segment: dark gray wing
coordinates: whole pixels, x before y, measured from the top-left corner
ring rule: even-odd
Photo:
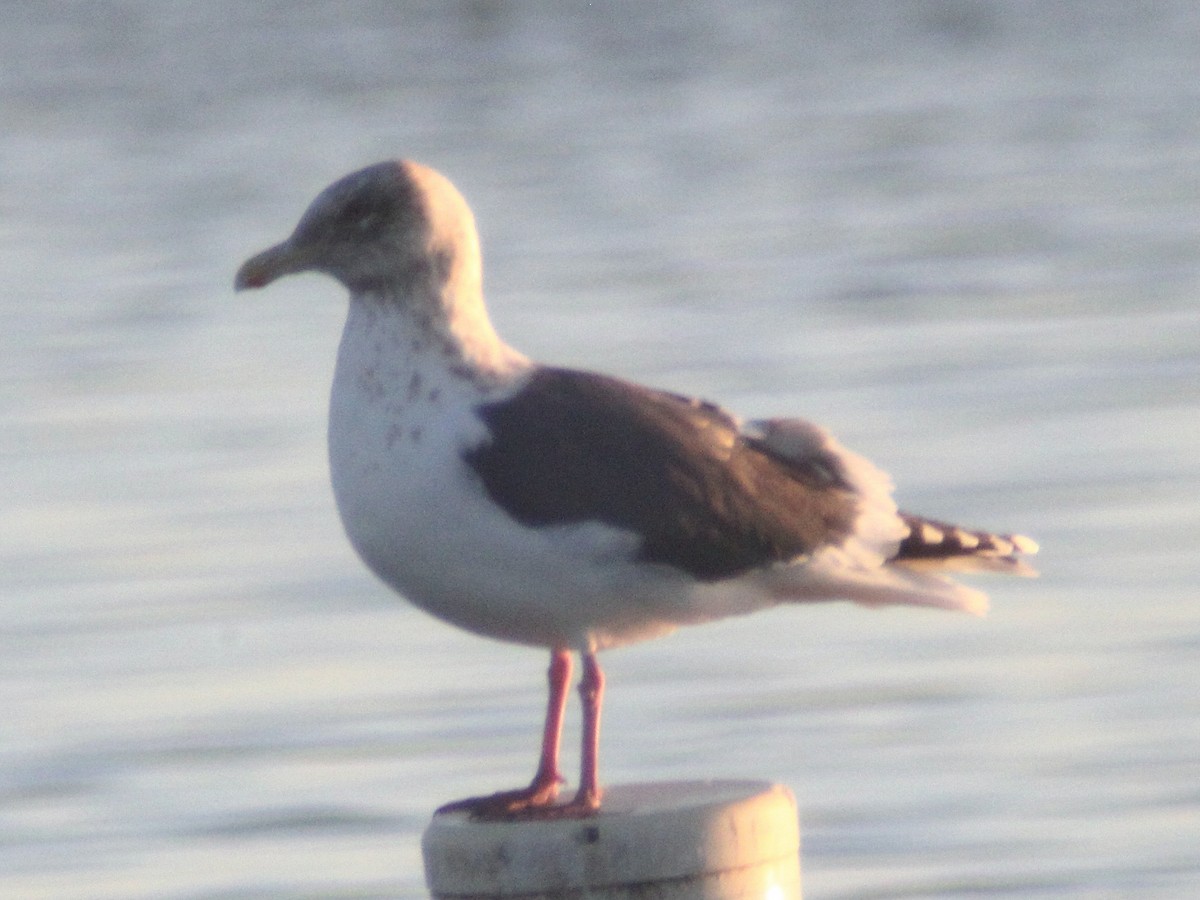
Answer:
[[[840,481],[783,459],[760,441],[742,434],[735,420],[717,407],[600,375],[543,367],[510,399],[482,406],[478,411],[491,432],[491,438],[464,455],[494,501],[525,526],[545,526],[597,521],[641,535],[641,560],[670,565],[703,580],[720,580],[759,566],[791,560],[825,544],[838,542],[853,532],[857,509],[854,493]]]

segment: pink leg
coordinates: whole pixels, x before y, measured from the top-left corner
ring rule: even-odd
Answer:
[[[558,786],[563,780],[558,768],[558,763],[563,723],[572,668],[571,653],[563,648],[552,651],[548,675],[549,686],[547,711],[544,726],[541,754],[538,768],[529,789],[537,795],[548,791],[549,797],[543,803],[553,802],[558,792]]]
[[[580,812],[599,810],[602,793],[598,775],[599,737],[600,721],[605,679],[595,654],[588,652],[581,655],[584,671],[579,687],[583,710],[583,727],[581,747],[581,772],[578,792],[569,805],[574,810]]]
[[[500,792],[495,794],[456,801],[438,808],[438,812],[466,811],[480,817],[504,817],[549,806],[556,800],[562,779],[558,766],[562,727],[572,667],[571,653],[562,647],[552,651],[548,673],[549,695],[539,765],[533,780],[527,788]]]

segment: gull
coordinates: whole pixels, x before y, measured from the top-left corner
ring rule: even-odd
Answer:
[[[386,161],[347,175],[318,194],[287,239],[247,260],[236,275],[236,289],[261,288],[285,275],[312,271],[332,276],[349,291],[349,308],[337,356],[330,403],[328,443],[332,485],[342,524],[358,556],[385,584],[429,614],[478,635],[550,650],[549,693],[539,764],[530,785],[443,806],[482,818],[592,815],[602,807],[598,760],[604,677],[596,655],[605,649],[666,635],[676,628],[786,604],[845,599],[869,606],[903,604],[984,613],[986,596],[945,576],[946,572],[983,571],[1033,575],[1022,555],[1037,553],[1029,537],[969,529],[899,511],[888,476],[816,425],[792,417],[743,422],[716,405],[600,374],[538,364],[505,343],[493,328],[483,301],[480,249],[472,212],[450,180],[413,161]],[[559,746],[574,654],[581,656],[582,739],[579,784],[573,798],[560,803]]]

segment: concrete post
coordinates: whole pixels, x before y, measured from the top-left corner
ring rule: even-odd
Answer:
[[[442,900],[481,900],[493,898],[600,900],[653,897],[657,900],[801,900],[799,830],[795,801],[787,787],[756,781],[708,781],[619,785],[607,787],[601,812],[590,818],[535,821],[493,822],[472,821],[466,813],[435,814],[423,837],[426,878],[432,897]]]

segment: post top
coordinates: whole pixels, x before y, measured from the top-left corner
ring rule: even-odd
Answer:
[[[427,881],[434,896],[459,897],[557,896],[586,890],[603,897],[604,891],[667,883],[681,889],[707,881],[749,877],[785,887],[770,894],[775,897],[799,897],[799,831],[795,801],[787,787],[764,781],[717,780],[614,785],[607,788],[600,813],[588,818],[474,822],[465,812],[435,814],[423,837]],[[759,896],[756,891],[739,891],[738,896]]]

